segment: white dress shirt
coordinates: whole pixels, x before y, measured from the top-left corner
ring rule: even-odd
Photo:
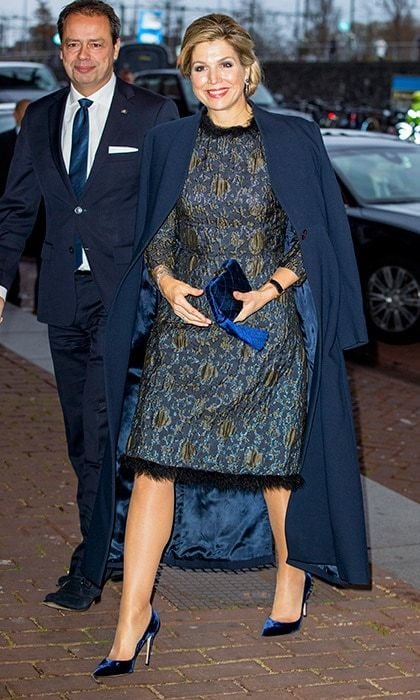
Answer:
[[[101,88],[96,92],[90,95],[88,98],[94,102],[89,108],[89,141],[87,165],[87,172],[86,176],[88,177],[90,172],[109,112],[115,89],[116,78],[113,72],[111,79]],[[63,157],[67,172],[69,172],[72,142],[72,132],[74,117],[80,106],[78,100],[85,96],[80,93],[71,85],[65,108],[61,136],[61,145]],[[90,268],[84,248],[82,250],[82,263],[78,270],[87,272]]]
[[[114,72],[111,78],[104,86],[94,93],[88,96],[94,102],[89,108],[89,143],[87,167],[87,178],[90,172],[109,112],[110,106],[114,95],[116,80]],[[72,143],[72,135],[73,121],[76,113],[80,106],[78,100],[86,96],[80,93],[71,85],[65,108],[61,134],[61,145],[64,162],[68,173],[69,169]],[[83,248],[82,252],[83,256],[82,263],[78,270],[90,270],[86,254]],[[0,286],[0,298],[6,298],[7,291],[4,287]]]

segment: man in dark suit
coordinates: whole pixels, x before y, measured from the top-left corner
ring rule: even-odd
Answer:
[[[59,395],[63,411],[69,455],[78,479],[77,497],[82,541],[73,552],[68,576],[60,577],[58,590],[45,596],[45,605],[85,611],[100,595],[101,590],[82,577],[81,568],[85,541],[88,533],[107,436],[107,422],[103,365],[103,349],[106,320],[112,297],[132,257],[141,151],[145,132],[157,124],[177,117],[176,109],[170,101],[119,80],[113,73],[113,64],[119,52],[120,23],[111,6],[99,0],[76,0],[62,10],[58,22],[63,64],[71,85],[31,104],[23,121],[10,171],[6,192],[0,203],[0,316],[3,310],[5,294],[13,279],[25,242],[31,231],[41,197],[45,202],[46,230],[39,284],[38,319],[48,324],[49,339]]]

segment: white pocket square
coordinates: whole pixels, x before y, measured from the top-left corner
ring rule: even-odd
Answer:
[[[111,154],[129,153],[136,152],[139,150],[138,148],[129,146],[108,146],[108,153]]]

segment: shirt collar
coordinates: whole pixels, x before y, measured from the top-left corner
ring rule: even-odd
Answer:
[[[116,81],[115,73],[113,73],[109,81],[97,91],[89,96],[89,99],[96,103],[109,104],[111,100],[114,93]],[[70,104],[74,104],[80,99],[86,97],[78,92],[72,83],[70,86],[70,92],[69,96],[70,100]]]

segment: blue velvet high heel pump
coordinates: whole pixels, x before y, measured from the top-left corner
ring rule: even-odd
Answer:
[[[146,644],[146,655],[145,664],[149,665],[154,639],[158,632],[160,627],[160,619],[158,614],[152,607],[152,613],[150,621],[145,632],[137,644],[132,658],[128,660],[117,660],[106,658],[103,659],[92,674],[95,678],[99,677],[131,673],[134,671],[136,660],[143,646]]]
[[[262,632],[262,636],[273,636],[289,634],[298,630],[302,623],[303,618],[306,617],[307,611],[307,602],[313,590],[313,583],[311,575],[305,572],[305,580],[302,603],[301,614],[297,620],[290,622],[283,622],[275,621],[269,616],[264,624]]]

